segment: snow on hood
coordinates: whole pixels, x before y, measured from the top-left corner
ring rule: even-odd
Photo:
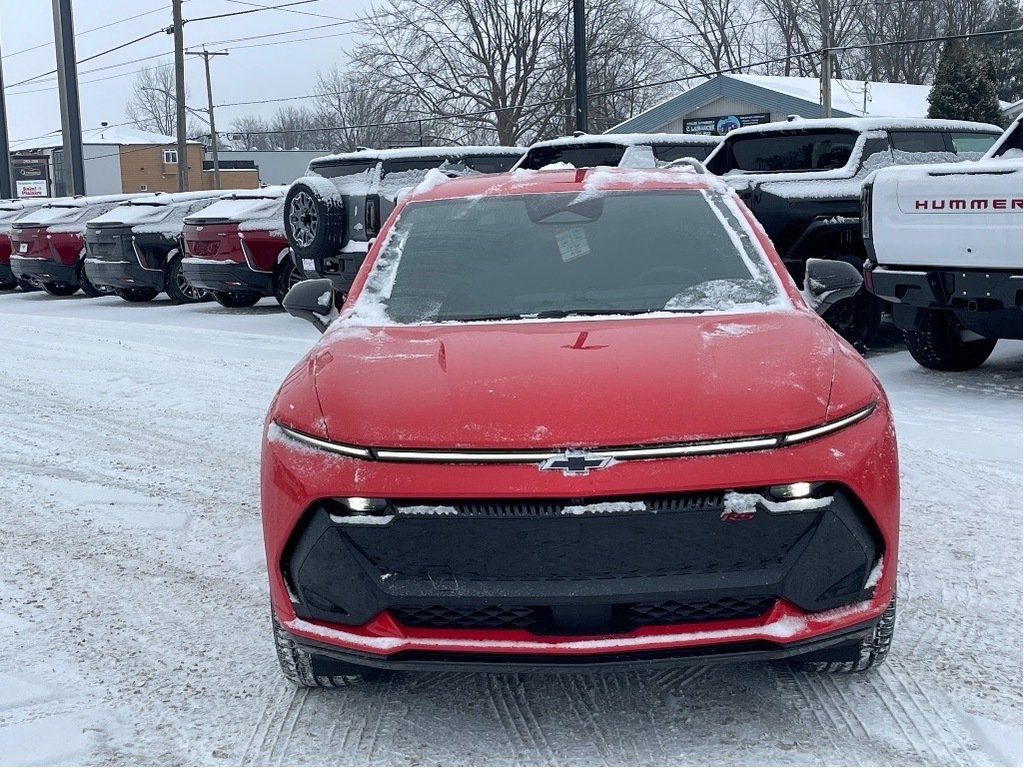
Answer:
[[[336,323],[321,341],[316,376],[329,439],[360,445],[413,448],[443,445],[452,448],[609,447],[791,431],[824,421],[834,368],[834,333],[807,312],[760,312],[723,318],[706,315],[643,316],[610,321],[606,318],[502,324],[487,323],[387,326],[352,332]],[[628,372],[630,407],[608,407],[621,397],[624,373]],[[584,333],[588,350],[581,354],[577,342]],[[641,374],[651,365],[658,367],[657,377]]]

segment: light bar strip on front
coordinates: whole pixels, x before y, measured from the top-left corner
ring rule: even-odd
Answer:
[[[774,448],[795,444],[840,430],[866,418],[874,411],[877,403],[873,403],[847,416],[807,429],[780,435],[677,444],[653,447],[619,448],[602,449],[596,448],[578,449],[585,453],[594,453],[619,461],[702,455]],[[526,463],[539,462],[563,456],[564,451],[432,451],[396,449],[370,449],[323,440],[278,424],[284,433],[297,441],[316,448],[351,457],[387,461],[437,463]]]
[[[783,445],[789,445],[807,440],[842,429],[867,417],[874,411],[877,404],[873,402],[867,406],[847,416],[821,425],[816,427],[796,432],[789,433],[784,436],[782,441]]]
[[[286,435],[297,442],[329,452],[352,457],[368,459],[372,458],[371,452],[367,449],[323,440],[292,429],[276,422],[277,427]]]

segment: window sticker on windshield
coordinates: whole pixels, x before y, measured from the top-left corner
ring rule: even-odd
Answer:
[[[587,255],[591,252],[584,229],[580,227],[574,227],[556,232],[556,240],[562,260],[567,263]]]

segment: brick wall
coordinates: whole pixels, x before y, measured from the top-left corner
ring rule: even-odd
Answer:
[[[176,163],[164,163],[164,150],[176,150],[175,145],[154,146],[120,145],[120,159],[122,191],[126,193],[146,191],[151,192],[178,192],[178,168]],[[202,168],[203,146],[191,143],[187,146],[189,190],[204,190]]]

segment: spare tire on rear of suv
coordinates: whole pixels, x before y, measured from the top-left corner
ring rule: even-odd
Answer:
[[[285,233],[292,251],[298,259],[316,259],[334,255],[345,242],[345,224],[344,201],[332,183],[326,179],[315,177],[307,177],[293,183],[286,196],[284,218]]]

